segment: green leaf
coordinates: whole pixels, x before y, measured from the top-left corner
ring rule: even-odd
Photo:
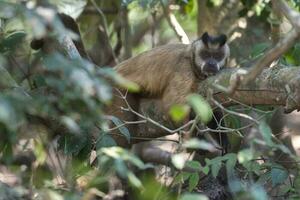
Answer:
[[[182,195],[179,200],[209,200],[209,198],[207,196],[199,194],[187,193],[186,193]]]
[[[260,56],[264,54],[263,53],[270,45],[270,43],[258,43],[260,44],[256,44],[253,48],[251,54],[251,58],[255,58]]]
[[[188,179],[191,175],[191,173],[187,172],[182,172],[180,173],[176,176],[174,180],[174,184],[182,183]]]
[[[120,86],[126,89],[128,89],[128,91],[133,92],[139,92],[140,88],[141,87],[137,84],[131,81],[126,79],[119,75],[117,75],[114,77],[114,81]]]
[[[104,134],[104,136],[103,134],[99,140],[98,140],[96,144],[96,148],[99,149],[105,147],[110,147],[115,146],[117,145],[115,141],[110,134]]]
[[[208,165],[206,165],[206,166],[202,168],[202,172],[207,175],[209,173],[210,169]]]
[[[47,154],[43,144],[41,140],[37,139],[33,141],[35,142],[34,146],[34,153],[36,157],[37,161],[38,164],[40,165],[44,164],[45,160],[46,162]]]
[[[190,176],[189,181],[189,188],[188,188],[190,192],[197,186],[200,178],[198,173],[194,173]]]
[[[61,121],[69,130],[70,131],[73,133],[80,133],[80,128],[76,122],[75,121],[75,120],[70,117],[66,116],[62,116],[61,119]]]
[[[128,143],[130,143],[130,135],[129,130],[125,127],[127,126],[123,126],[124,123],[119,119],[116,117],[112,116],[111,119],[112,122],[117,126],[119,126],[118,130],[119,130],[122,135],[125,136],[126,140],[127,138]]]
[[[42,198],[40,199],[51,200],[64,200],[63,194],[62,196],[60,193],[53,190],[48,189],[44,189],[43,191],[42,189],[39,195]]]
[[[254,156],[252,150],[250,149],[244,149],[238,152],[238,154],[237,158],[238,158],[239,163],[244,163],[249,161],[253,159]]]
[[[229,160],[226,161],[226,165],[227,175],[230,176],[228,175],[233,175],[235,164],[236,166],[237,159],[237,155],[234,153],[231,153],[227,154],[223,157],[225,157]]]
[[[129,172],[127,176],[127,177],[129,181],[133,186],[138,188],[142,188],[142,182],[131,172]]]
[[[219,172],[219,170],[220,170],[222,165],[222,161],[218,161],[220,162],[213,162],[211,166],[211,171],[214,178],[216,178]]]
[[[264,140],[267,144],[267,145],[271,146],[275,145],[274,144],[272,140],[272,131],[268,124],[267,125],[266,120],[265,122],[264,120],[260,122],[259,126],[259,130],[262,135],[262,136]]]
[[[67,154],[77,154],[86,146],[88,141],[86,136],[85,135],[79,134],[73,135],[75,134],[68,134],[63,138],[64,144],[64,152]]]
[[[256,183],[262,185],[266,184],[271,178],[271,173],[270,172],[266,172],[266,173],[260,175],[259,178]]]
[[[272,167],[271,172],[271,176],[272,184],[273,188],[275,185],[284,183],[284,181],[288,178],[288,174],[287,170],[286,170],[281,166],[274,166],[276,167]]]
[[[9,35],[1,41],[0,42],[0,52],[9,51],[9,50],[13,50],[18,47],[19,47],[22,42],[25,38],[26,35],[25,32],[24,32],[18,31],[20,32],[15,32]]]
[[[197,94],[192,94],[187,97],[187,101],[191,106],[195,112],[196,114],[200,118],[201,122],[205,123],[205,124],[209,122],[212,118],[213,113],[211,108],[208,102],[201,96]]]
[[[170,110],[169,113],[173,121],[178,122],[182,121],[182,120],[186,119],[187,116],[189,112],[189,107],[186,105],[173,105]]]
[[[300,176],[299,171],[298,169],[298,173],[295,179],[294,180],[294,187],[296,188],[300,188]]]
[[[199,161],[189,160],[191,161],[187,161],[186,165],[189,167],[193,168],[194,169],[201,169],[202,167]]]
[[[262,186],[258,185],[253,185],[252,187],[251,185],[250,191],[249,191],[252,196],[253,198],[254,196],[254,200],[268,200],[268,196],[267,196],[266,192]]]
[[[114,160],[115,164],[115,168],[119,175],[123,178],[127,177],[129,172],[129,171],[125,163],[122,159],[117,158],[117,159]]]
[[[211,152],[215,152],[216,150],[216,148],[210,143],[204,140],[200,140],[196,138],[193,138],[189,140],[184,143],[183,145],[185,148],[198,149],[206,150]]]
[[[254,161],[246,161],[248,162],[244,162],[242,163],[243,167],[245,167],[249,172],[253,172],[257,175],[260,175],[261,173],[261,166],[258,162]]]

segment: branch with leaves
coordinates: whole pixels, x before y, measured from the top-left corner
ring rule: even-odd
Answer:
[[[290,8],[286,2],[281,0],[272,0],[272,3],[276,5],[276,12],[278,8],[278,10],[289,20],[293,27],[293,29],[281,40],[279,40],[275,46],[268,51],[259,59],[255,63],[250,69],[242,72],[238,71],[232,77],[231,83],[224,91],[228,93],[234,93],[237,87],[236,86],[241,84],[246,85],[251,82],[266,68],[270,66],[272,62],[278,59],[286,52],[292,47],[299,38],[300,34],[300,13],[297,12]]]

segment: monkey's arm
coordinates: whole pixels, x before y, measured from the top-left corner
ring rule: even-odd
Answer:
[[[171,107],[176,104],[182,104],[186,103],[186,99],[188,95],[194,92],[194,83],[193,74],[191,73],[181,73],[177,72],[176,74],[175,72],[173,77],[166,88],[163,94],[162,101],[165,111],[168,112]]]

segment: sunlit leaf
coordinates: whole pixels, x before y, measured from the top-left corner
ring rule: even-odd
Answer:
[[[187,193],[183,194],[180,198],[180,200],[209,200],[209,198],[207,196],[199,194]]]
[[[142,184],[140,180],[131,172],[129,172],[127,176],[129,181],[130,181],[130,182],[134,187],[141,188],[142,186]]]
[[[46,151],[42,142],[42,141],[36,139],[35,141],[34,152],[34,153],[36,157],[36,159],[39,165],[45,164],[43,163],[46,161],[47,155]]]
[[[213,113],[211,108],[208,102],[201,96],[197,94],[192,94],[187,97],[188,104],[189,103],[197,115],[203,123],[207,123],[212,119],[212,115]]]
[[[244,149],[238,152],[238,154],[237,158],[238,158],[239,163],[242,163],[252,160],[254,155],[253,154],[252,150],[250,149]]]
[[[207,150],[211,152],[217,151],[216,150],[216,148],[210,143],[204,140],[200,140],[196,138],[193,138],[189,140],[185,142],[184,142],[183,146],[186,148],[197,149]]]
[[[183,169],[183,168],[185,164],[185,159],[183,155],[179,154],[176,154],[172,156],[172,162],[174,166],[178,169]]]
[[[128,80],[121,77],[119,77],[115,80],[118,80],[117,83],[118,81],[118,84],[126,89],[128,89],[128,91],[133,92],[138,92],[140,90],[140,86],[137,84],[133,82]]]
[[[178,122],[182,121],[182,120],[186,119],[187,116],[189,112],[189,107],[186,105],[173,105],[170,110],[169,113],[173,121]]]
[[[76,133],[80,133],[80,128],[76,122],[70,117],[66,116],[62,116],[61,120],[62,122],[71,132]]]
[[[60,13],[64,13],[70,16],[71,16],[76,19],[83,11],[87,3],[87,1],[85,0],[51,0],[49,1],[57,6]]]
[[[64,197],[59,193],[55,191],[48,189],[46,190],[42,190],[40,193],[40,197],[45,200],[64,200]]]

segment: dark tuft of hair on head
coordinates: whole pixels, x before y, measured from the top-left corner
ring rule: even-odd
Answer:
[[[202,42],[207,46],[210,40],[210,37],[208,33],[207,32],[203,33],[203,35],[201,37]]]
[[[225,44],[227,40],[227,36],[225,34],[221,34],[218,38],[220,47],[224,45]]]

